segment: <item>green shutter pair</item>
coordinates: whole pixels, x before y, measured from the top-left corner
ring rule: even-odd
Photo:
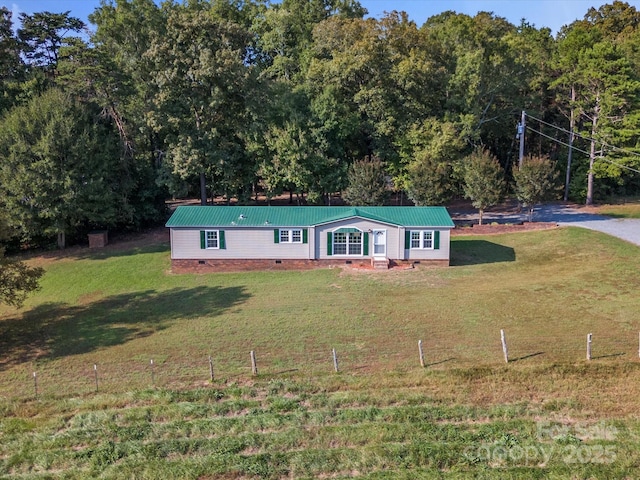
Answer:
[[[369,255],[369,236],[368,232],[363,232],[363,249],[364,255]],[[333,253],[332,249],[332,245],[333,233],[328,231],[327,236],[327,256],[332,256]]]
[[[219,230],[218,233],[218,239],[219,249],[226,249],[225,233],[223,230]],[[200,248],[202,249],[206,249],[206,231],[200,231]]]
[[[302,229],[302,243],[307,245],[308,241],[308,229],[304,228],[306,229]],[[280,243],[279,238],[280,240],[280,229],[274,229],[274,241],[275,245]]]
[[[409,230],[405,230],[405,249],[409,251],[411,244],[411,231]],[[440,248],[440,231],[435,230],[437,231],[434,231],[434,249],[437,250]]]

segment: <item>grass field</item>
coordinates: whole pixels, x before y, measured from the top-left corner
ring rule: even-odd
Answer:
[[[640,200],[630,200],[626,199],[624,203],[619,204],[607,204],[599,205],[596,209],[598,213],[616,218],[640,218]]]
[[[33,259],[47,268],[41,289],[20,311],[0,308],[0,477],[41,478],[366,478],[633,478],[640,467],[638,405],[640,365],[638,358],[640,263],[639,248],[596,232],[565,228],[509,235],[456,237],[452,244],[452,267],[381,272],[328,269],[298,272],[257,272],[237,274],[174,275],[169,272],[168,245],[89,252],[83,249],[65,257]],[[500,345],[500,328],[506,332],[511,362],[505,366]],[[250,375],[249,350],[257,351],[259,376]],[[586,333],[593,333],[593,361],[585,361]],[[424,341],[427,369],[418,365],[417,340]],[[333,372],[331,349],[338,351],[341,372]],[[216,380],[209,382],[209,354],[213,360]],[[32,372],[37,372],[37,399]]]

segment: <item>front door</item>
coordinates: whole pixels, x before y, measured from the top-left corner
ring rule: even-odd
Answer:
[[[375,257],[386,257],[386,230],[373,230],[372,234],[373,238],[373,253]]]

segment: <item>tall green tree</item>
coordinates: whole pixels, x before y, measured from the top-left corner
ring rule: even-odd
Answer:
[[[640,134],[638,127],[638,94],[640,90],[638,63],[634,63],[638,44],[632,46],[636,37],[639,14],[634,8],[623,2],[615,2],[597,10],[591,9],[582,21],[575,22],[561,31],[559,36],[560,72],[553,85],[558,89],[571,90],[571,96],[559,105],[570,105],[576,119],[576,130],[586,142],[581,144],[589,151],[586,185],[586,191],[578,193],[589,205],[594,202],[596,187],[595,178],[610,179],[618,183],[623,182],[626,166],[637,167],[636,155],[626,153],[621,149],[610,149],[609,145],[634,150],[636,146],[634,139]]]
[[[20,56],[19,44],[13,32],[12,12],[3,5],[0,9],[0,114],[5,110],[15,104],[19,89],[16,83],[23,78],[24,71],[24,65]]]
[[[408,195],[416,205],[440,205],[448,201],[453,196],[458,193],[460,179],[456,179],[460,166],[460,162],[465,146],[457,126],[451,122],[441,121],[436,118],[429,118],[414,125],[401,140],[401,156],[405,168],[394,178],[396,185],[406,190]]]
[[[496,157],[486,150],[478,148],[465,160],[464,179],[464,187],[465,197],[471,200],[473,206],[479,210],[479,224],[482,225],[484,209],[497,204],[504,198],[505,186],[504,171]]]
[[[379,158],[375,158],[358,160],[350,165],[348,175],[349,184],[346,190],[343,194],[343,198],[351,205],[359,205],[380,206],[384,205],[389,196],[387,176],[383,162]]]
[[[57,236],[58,247],[65,248],[66,236],[82,228],[103,228],[117,225],[130,215],[126,190],[121,188],[122,179],[129,174],[119,161],[119,141],[110,125],[102,121],[98,112],[78,103],[58,89],[51,89],[26,104],[13,109],[0,121],[0,202],[7,213],[9,227],[16,228],[24,240],[46,236]]]
[[[18,30],[18,37],[21,43],[23,53],[29,65],[43,69],[51,78],[56,76],[60,48],[67,44],[70,38],[78,38],[68,34],[77,34],[85,28],[85,24],[78,18],[70,16],[70,11],[62,13],[53,13],[46,11],[35,13],[31,15],[24,13],[20,14],[21,26]]]
[[[523,82],[521,67],[517,61],[518,51],[510,47],[510,41],[516,33],[516,27],[503,18],[487,12],[480,12],[474,17],[449,11],[430,18],[422,28],[434,50],[433,54],[439,61],[439,66],[444,72],[444,89],[439,93],[443,99],[443,118],[458,124],[463,138],[471,145],[483,144],[505,163],[505,156],[513,141],[514,114],[522,109],[521,86]]]
[[[163,178],[163,154],[164,142],[159,132],[150,127],[148,119],[153,108],[154,86],[151,80],[155,75],[153,65],[147,54],[154,35],[163,36],[166,30],[167,6],[161,8],[152,0],[102,0],[100,5],[88,18],[95,26],[95,33],[90,37],[94,47],[78,53],[63,48],[60,80],[68,90],[74,85],[80,90],[78,94],[99,105],[117,128],[124,148],[121,153],[123,161],[131,165],[133,186],[131,202],[135,207],[134,225],[140,226],[156,222],[164,217],[164,201],[167,194],[165,185],[174,183],[171,174]]]
[[[240,25],[214,17],[205,4],[196,3],[175,7],[169,13],[166,35],[155,36],[147,56],[153,62],[155,88],[154,107],[149,116],[152,126],[166,138],[167,158],[175,174],[185,179],[197,175],[200,179],[200,196],[202,205],[207,203],[207,177],[211,183],[214,192],[234,194],[250,191],[256,168],[246,154],[245,146],[247,126],[251,119],[247,102],[250,95],[252,68],[246,62],[246,51],[250,41],[249,32]]]
[[[258,44],[261,51],[264,55],[265,65],[265,74],[270,77],[295,84],[301,83],[309,65],[313,43],[313,30],[316,25],[328,18],[335,16],[343,18],[361,18],[368,12],[355,0],[284,0],[280,2],[271,4],[264,14],[255,18],[253,29],[259,36]]]

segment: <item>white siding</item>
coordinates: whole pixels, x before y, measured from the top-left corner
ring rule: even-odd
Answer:
[[[226,249],[201,249],[200,238],[201,229],[171,228],[171,245],[172,259],[291,259],[310,259],[309,253],[313,251],[313,236],[312,229],[308,228],[308,235],[309,243],[274,243],[274,229],[256,228],[224,228]],[[208,230],[216,230],[214,227]]]
[[[315,238],[316,246],[315,248],[316,258],[323,259],[350,258],[369,258],[373,256],[373,238],[369,233],[369,255],[356,256],[350,255],[327,255],[327,233],[342,228],[355,228],[365,232],[372,230],[386,230],[387,234],[387,257],[393,259],[401,259],[401,248],[404,244],[399,242],[400,238],[399,227],[391,225],[364,219],[349,219],[316,227]],[[404,241],[404,237],[402,237],[402,242]]]
[[[403,254],[405,259],[414,260],[449,260],[450,256],[450,229],[445,229],[439,230],[440,234],[439,249],[435,250],[425,249],[408,249],[404,250],[404,228],[403,230],[402,236],[403,240]],[[432,230],[426,226],[425,228],[408,228],[408,230]]]

